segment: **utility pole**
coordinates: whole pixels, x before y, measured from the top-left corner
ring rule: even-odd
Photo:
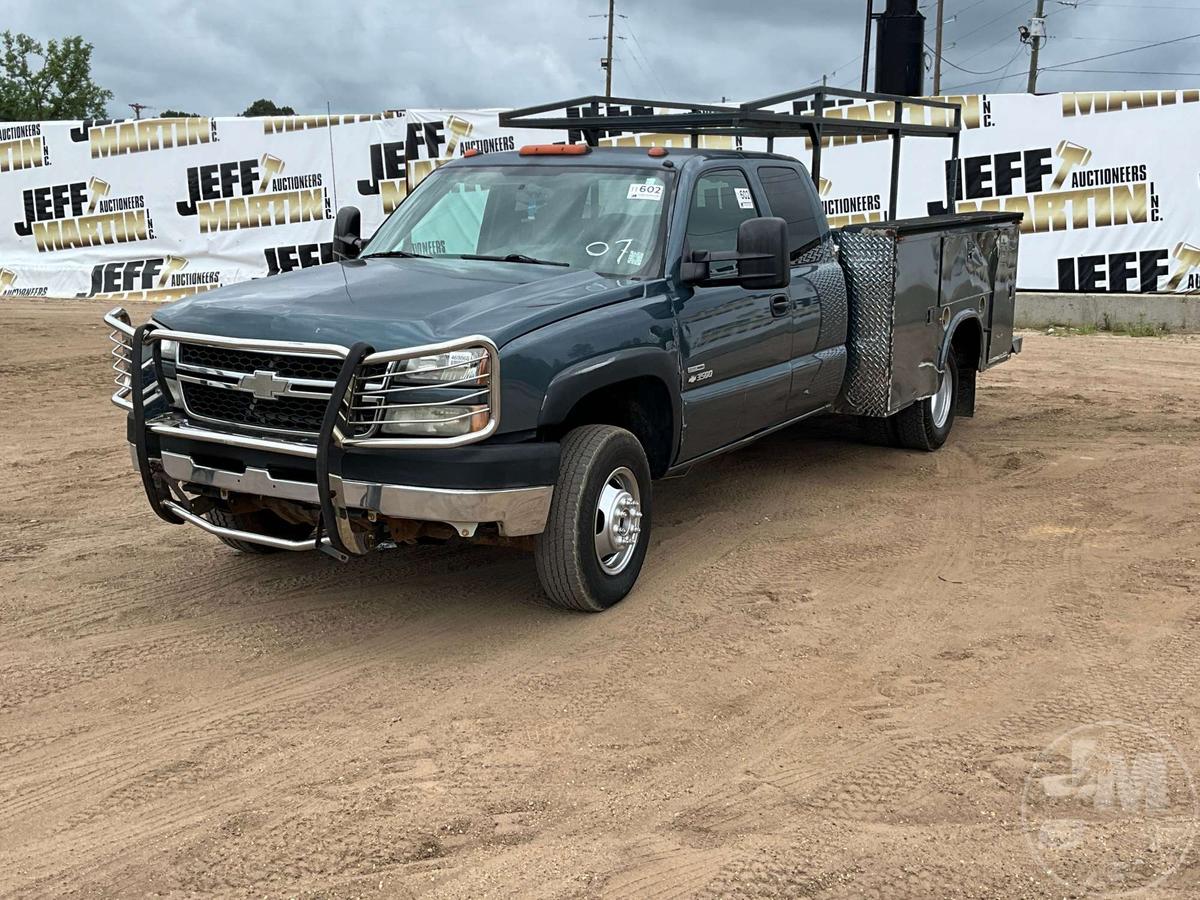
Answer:
[[[609,0],[608,5],[607,25],[606,60],[606,74],[605,97],[612,97],[613,50],[614,28],[614,10],[615,0]]]
[[[1036,93],[1038,70],[1039,52],[1041,44],[1045,41],[1044,0],[1038,0],[1035,17],[1031,21],[1030,33],[1031,51],[1030,66],[1027,89],[1028,93],[1032,94]]]
[[[862,74],[861,89],[864,92],[868,91],[868,86],[871,46],[871,29],[874,17],[873,6],[873,0],[867,0],[866,7],[866,16],[864,34],[864,48]]]
[[[143,109],[148,109],[149,107],[144,104],[135,102],[127,104],[135,111],[135,119],[140,120],[140,114]]]
[[[940,96],[941,90],[941,74],[943,43],[944,0],[937,0],[936,25],[935,54],[933,80],[933,96]]]

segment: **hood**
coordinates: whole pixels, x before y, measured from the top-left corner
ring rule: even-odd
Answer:
[[[339,262],[224,287],[180,300],[156,312],[153,319],[170,329],[243,338],[333,343],[348,346],[362,339],[380,351],[457,339],[474,334],[484,335],[500,346],[531,330],[584,311],[640,295],[645,284],[602,276],[590,271],[538,265],[450,259],[379,258]]]

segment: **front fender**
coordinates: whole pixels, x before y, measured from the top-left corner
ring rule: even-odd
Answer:
[[[561,423],[581,398],[602,388],[639,377],[655,377],[663,383],[670,397],[675,434],[679,435],[682,415],[678,356],[674,351],[656,347],[640,347],[609,352],[580,362],[557,374],[550,383],[539,414],[539,427]]]
[[[503,401],[500,433],[531,435],[538,428],[561,421],[579,398],[596,389],[633,377],[652,376],[659,378],[668,390],[676,417],[680,415],[678,343],[671,297],[662,283],[649,288],[644,296],[565,319],[523,335],[501,347],[501,378]]]

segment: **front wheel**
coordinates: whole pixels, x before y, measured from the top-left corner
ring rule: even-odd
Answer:
[[[911,449],[930,451],[937,450],[946,442],[954,423],[958,398],[959,375],[955,357],[952,352],[947,358],[937,390],[933,396],[920,400],[898,413],[894,418],[894,432],[899,446]]]
[[[634,434],[615,426],[589,425],[570,431],[563,441],[558,478],[545,531],[537,538],[534,556],[543,591],[554,605],[570,610],[598,612],[610,607],[629,594],[642,568],[648,543],[651,520],[651,477],[645,452]]]
[[[209,521],[221,527],[292,540],[300,540],[309,536],[312,531],[311,526],[299,525],[287,522],[269,510],[257,510],[252,512],[236,513],[224,507],[215,507],[206,514]],[[266,555],[280,552],[277,548],[238,540],[218,535],[218,540],[230,547],[247,554]]]

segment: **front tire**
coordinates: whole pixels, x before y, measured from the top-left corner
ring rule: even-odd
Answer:
[[[932,452],[944,445],[954,424],[958,399],[959,377],[955,356],[952,352],[947,358],[937,391],[933,396],[916,402],[894,416],[894,428],[898,445],[905,448]]]
[[[209,521],[220,527],[294,540],[303,539],[311,533],[311,528],[286,522],[269,510],[260,510],[250,513],[236,513],[221,507],[215,507],[206,514]],[[247,554],[266,555],[281,552],[280,549],[218,536],[218,540],[234,549]]]
[[[650,469],[643,447],[631,432],[614,426],[588,425],[569,432],[563,441],[558,478],[545,531],[536,539],[535,558],[539,579],[548,598],[556,606],[574,611],[600,612],[612,606],[628,595],[641,571],[649,540],[652,501]]]

